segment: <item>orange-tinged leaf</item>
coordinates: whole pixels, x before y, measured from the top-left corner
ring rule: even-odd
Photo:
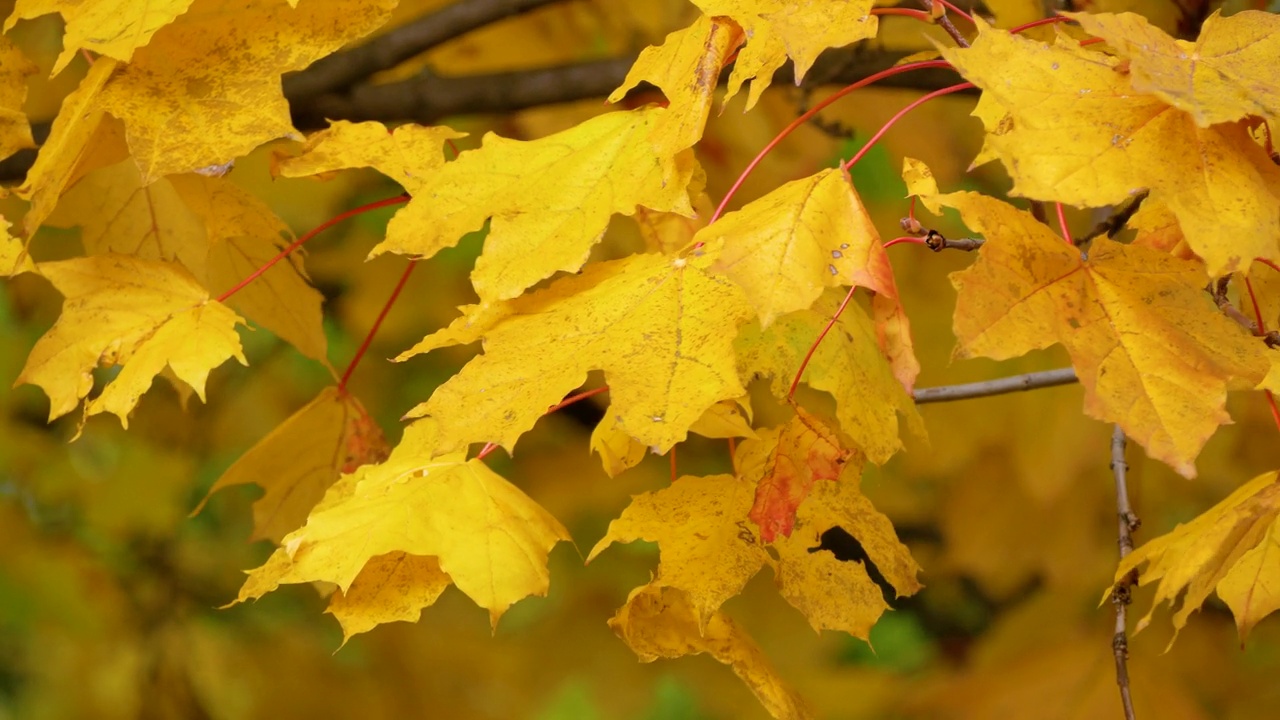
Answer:
[[[986,154],[999,157],[1014,180],[1013,193],[1034,199],[1094,207],[1121,203],[1145,189],[1173,210],[1192,249],[1204,259],[1211,276],[1246,269],[1256,256],[1280,260],[1280,172],[1241,122],[1199,127],[1194,118],[1154,96],[1138,92],[1119,69],[1120,61],[1060,39],[1058,45],[1050,46],[984,26],[971,49],[944,49],[944,57],[1010,113],[1008,121],[988,130]]]
[[[872,312],[878,345],[889,363],[895,377],[908,393],[912,393],[921,367],[915,353],[910,324],[904,308],[898,298],[885,294],[878,293],[871,298]]]
[[[1215,588],[1235,614],[1242,640],[1260,618],[1276,609],[1280,579],[1276,562],[1276,521],[1280,514],[1280,479],[1275,471],[1258,476],[1239,488],[1224,500],[1187,523],[1178,525],[1173,531],[1145,543],[1121,561],[1116,574],[1117,582],[1131,571],[1146,564],[1139,576],[1139,586],[1159,582],[1151,608],[1136,626],[1139,630],[1148,625],[1157,606],[1166,601],[1172,606],[1181,595],[1180,606],[1173,616],[1175,631],[1184,627],[1190,614],[1199,608]],[[1262,564],[1269,557],[1270,565]]]
[[[959,295],[954,320],[958,357],[978,356],[1005,359],[1060,342],[1068,351],[1086,392],[1085,409],[1090,416],[1119,424],[1153,456],[1189,478],[1195,475],[1194,458],[1219,425],[1230,421],[1224,407],[1228,387],[1252,387],[1266,374],[1269,363],[1265,345],[1221,314],[1203,289],[1203,274],[1197,263],[1181,260],[1144,247],[1118,244],[1102,236],[1093,242],[1087,259],[1027,213],[999,200],[967,192],[920,196],[932,210],[942,205],[958,209],[969,227],[987,238],[971,268],[951,275]]]
[[[606,113],[558,134],[528,142],[486,135],[481,148],[469,151],[435,171],[416,190],[415,198],[391,220],[385,240],[373,249],[372,255],[391,252],[427,258],[490,221],[490,230],[471,278],[482,301],[509,299],[558,271],[574,272],[581,268],[614,214],[632,215],[638,206],[693,215],[686,190],[697,166],[690,151],[673,157],[655,154],[644,139],[669,110],[652,107],[629,112]]]
[[[750,689],[773,718],[799,720],[815,716],[800,696],[783,681],[750,636],[723,613],[717,612],[705,623],[701,623],[688,597],[680,589],[651,584],[634,589],[626,603],[609,622],[610,627],[644,662],[707,653],[723,664],[729,665]]]
[[[695,240],[709,245],[723,243],[715,268],[743,286],[760,317],[761,326],[767,329],[777,316],[810,307],[827,287],[858,285],[897,297],[891,267],[877,232],[845,171],[829,168],[807,178],[790,182],[696,233]]]
[[[447,330],[448,338],[428,337],[401,359],[422,349],[483,337],[485,352],[435,391],[431,398],[411,411],[412,416],[430,415],[440,423],[441,452],[463,449],[471,442],[495,442],[509,448],[554,404],[585,381],[588,371],[603,369],[621,430],[661,454],[685,437],[690,426],[715,402],[743,395],[735,363],[732,332],[751,313],[740,288],[708,271],[713,255],[674,258],[660,255],[638,255],[588,266],[582,274],[557,281],[544,290],[503,303],[479,307],[474,323],[458,321]]]
[[[279,543],[285,535],[303,525],[309,513],[340,475],[352,473],[361,466],[386,460],[387,446],[380,430],[356,398],[334,387],[329,387],[278,426],[236,461],[212,486],[192,514],[200,512],[212,494],[223,488],[252,483],[261,487],[265,493],[253,504],[254,528],[251,540],[266,539]]]
[[[661,88],[669,101],[669,112],[662,115],[652,128],[649,138],[658,156],[671,156],[694,145],[701,139],[721,73],[730,55],[744,40],[741,28],[726,18],[700,15],[691,26],[669,34],[662,45],[645,48],[629,71],[622,85],[609,96],[609,102],[617,102],[643,80]]]
[[[736,59],[726,99],[733,97],[745,81],[753,79],[746,109],[751,108],[788,56],[794,61],[796,83],[800,82],[822,51],[875,36],[878,28],[877,18],[871,15],[872,0],[809,0],[805,2],[794,0],[692,0],[708,16],[726,16],[740,25],[750,38]]]
[[[767,461],[764,476],[759,480],[749,517],[760,529],[761,539],[773,543],[778,536],[789,537],[794,526],[797,510],[808,496],[814,484],[821,480],[835,481],[853,455],[851,451],[841,446],[839,438],[817,418],[797,406],[793,417],[783,428]]]
[[[278,175],[286,177],[301,177],[325,174],[348,168],[371,167],[395,181],[412,194],[417,194],[435,169],[444,163],[443,149],[448,140],[461,138],[467,135],[443,126],[429,127],[412,124],[401,125],[391,130],[381,123],[372,121],[357,123],[334,121],[328,129],[311,134],[298,155],[279,160],[275,170]]]
[[[116,0],[18,0],[4,26],[6,32],[12,29],[18,20],[35,18],[50,13],[60,13],[65,21],[65,33],[63,37],[63,50],[53,67],[53,74],[58,74],[81,49],[128,62],[137,48],[146,45],[157,30],[187,11],[193,0],[166,0],[137,3],[121,3]]]
[[[612,544],[642,540],[659,543],[660,561],[653,585],[679,588],[685,593],[699,625],[704,627],[726,600],[738,594],[763,565],[772,561],[745,522],[754,491],[753,484],[728,474],[706,477],[683,476],[664,489],[635,496],[619,518],[612,521],[606,534],[595,546],[586,560],[590,562]]]
[[[1264,118],[1275,128],[1280,120],[1280,78],[1276,72],[1275,60],[1280,54],[1280,17],[1270,12],[1247,10],[1224,18],[1218,9],[1201,24],[1199,37],[1193,42],[1173,38],[1141,16],[1132,13],[1114,14],[1067,13],[1088,33],[1104,39],[1127,60],[1130,82],[1135,90],[1156,95],[1166,102],[1190,114],[1200,127],[1238,120],[1251,115]]]
[[[209,295],[188,272],[175,265],[114,255],[108,255],[39,264],[39,271],[66,297],[59,320],[35,345],[17,382],[39,385],[50,398],[50,420],[70,412],[93,388],[92,370],[100,364],[124,366],[120,372],[85,409],[86,417],[105,411],[115,413],[127,428],[127,415],[166,365],[204,401],[204,385],[208,372],[233,356],[246,365],[235,326],[244,321],[227,307],[209,299]]]
[[[877,345],[876,332],[863,310],[852,303],[817,349],[801,380],[815,389],[830,393],[836,402],[836,417],[842,430],[871,461],[881,465],[901,448],[899,413],[914,434],[923,435],[923,423],[915,406]],[[840,293],[829,290],[812,309],[797,311],[783,316],[766,331],[753,324],[743,327],[735,343],[741,377],[745,382],[756,376],[770,376],[772,393],[779,398],[785,398],[801,362],[840,303]]]
[[[433,604],[452,581],[440,568],[438,560],[433,557],[422,557],[398,551],[372,558],[345,592],[335,592],[326,610],[338,620],[343,629],[344,643],[356,634],[369,631],[380,624],[399,621],[414,622],[419,618],[422,609]]]
[[[37,66],[22,54],[20,49],[6,37],[0,37],[0,159],[4,159],[21,149],[35,147],[28,119],[23,109],[27,94],[27,78],[37,72]]]
[[[259,597],[282,583],[323,581],[335,583],[345,594],[373,559],[395,552],[438,559],[440,570],[480,606],[487,609],[494,625],[510,605],[529,595],[545,595],[549,584],[546,556],[557,542],[571,539],[561,524],[538,504],[478,460],[466,460],[464,454],[434,455],[435,429],[426,421],[409,426],[403,439],[383,464],[363,466],[334,485],[324,500],[313,510],[305,526],[291,533],[264,566],[250,572],[237,601]]]

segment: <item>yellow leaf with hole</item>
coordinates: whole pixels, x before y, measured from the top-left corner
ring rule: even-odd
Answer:
[[[1065,13],[1092,35],[1103,38],[1127,60],[1130,82],[1136,91],[1152,94],[1191,115],[1200,127],[1239,120],[1251,115],[1266,119],[1274,129],[1280,126],[1280,78],[1274,60],[1280,52],[1280,15],[1248,9],[1226,18],[1216,9],[1201,25],[1198,38],[1194,41],[1175,39],[1140,15],[1131,13],[1117,14]]]
[[[116,414],[127,428],[127,416],[158,374],[168,366],[178,378],[191,387],[204,402],[207,373],[233,356],[246,365],[235,326],[244,321],[226,306],[209,299],[208,293],[189,273],[177,265],[114,255],[108,255],[39,264],[38,269],[66,299],[57,323],[35,344],[17,381],[40,386],[50,398],[50,420],[70,412],[94,388],[93,369],[101,365],[122,367],[118,375],[85,408],[85,417],[104,412]]]
[[[431,336],[420,346],[427,348],[484,337],[484,352],[436,390],[429,400],[410,411],[411,416],[431,416],[441,424],[441,452],[459,450],[474,442],[494,442],[509,448],[553,405],[584,382],[589,371],[603,369],[620,430],[661,454],[685,437],[691,424],[716,402],[744,394],[736,369],[732,331],[751,314],[741,290],[733,283],[708,271],[714,256],[696,254],[687,258],[643,254],[588,266],[581,274],[553,282],[549,288],[502,303],[474,308],[479,314],[473,323],[459,321],[449,328],[449,340]]]
[[[490,301],[514,298],[536,283],[560,271],[573,272],[581,268],[614,214],[632,215],[638,206],[693,215],[687,192],[696,164],[690,151],[674,156],[656,155],[644,139],[669,111],[662,108],[647,108],[629,112],[613,112],[593,118],[569,130],[534,141],[518,141],[487,134],[480,148],[463,152],[460,157],[431,173],[429,178],[415,189],[415,198],[391,220],[385,240],[374,248],[372,255],[391,252],[427,258],[490,222],[490,229],[471,279],[480,299]]]
[[[651,662],[659,658],[675,658],[706,653],[730,667],[755,695],[772,717],[787,720],[801,720],[814,717],[813,712],[799,695],[780,677],[750,636],[723,613],[717,612],[705,623],[699,623],[697,614],[687,596],[679,589],[651,584],[634,589],[626,603],[609,622],[610,627],[635,652],[642,662]]]
[[[695,241],[720,248],[715,268],[742,286],[759,314],[761,325],[767,329],[778,315],[810,307],[827,287],[858,285],[897,297],[892,270],[877,232],[847,173],[839,169],[827,169],[807,178],[788,183],[737,211],[726,215],[695,234]]]
[[[60,13],[65,21],[62,52],[53,67],[53,74],[58,74],[81,49],[128,63],[137,48],[145,46],[159,29],[187,11],[193,0],[169,0],[127,3],[122,3],[117,0],[17,0],[12,13],[3,25],[6,32],[12,29],[18,20],[35,18],[50,13]]]
[[[669,102],[669,111],[661,116],[651,129],[649,137],[658,156],[671,156],[694,145],[701,139],[721,73],[731,54],[743,41],[742,29],[726,18],[700,15],[691,26],[669,34],[662,45],[645,48],[629,71],[622,85],[609,96],[609,102],[617,102],[642,81],[646,81],[662,89]]]
[[[1121,561],[1116,573],[1117,582],[1132,571],[1145,565],[1139,575],[1138,584],[1142,586],[1159,581],[1152,606],[1136,627],[1140,630],[1148,625],[1157,606],[1166,602],[1171,606],[1182,597],[1172,620],[1176,631],[1184,627],[1190,614],[1198,609],[1215,589],[1234,614],[1242,641],[1261,618],[1280,607],[1280,565],[1276,561],[1280,548],[1277,542],[1277,523],[1280,516],[1280,482],[1275,471],[1256,477],[1209,510],[1170,532],[1143,544]]]
[[[437,559],[440,571],[481,607],[488,609],[493,625],[512,604],[531,595],[545,595],[550,582],[546,559],[554,544],[571,539],[562,525],[543,508],[479,460],[467,460],[462,452],[437,456],[435,430],[428,421],[412,424],[384,464],[363,466],[333,486],[303,527],[289,534],[265,565],[250,572],[237,601],[260,597],[283,583],[324,581],[337,584],[344,594],[362,591],[356,580],[372,565],[378,578],[370,581],[383,585],[394,572],[378,557],[398,552]],[[362,627],[373,620],[347,610],[343,627]],[[425,582],[432,588],[439,577],[426,572]],[[385,610],[370,608],[382,618]]]
[[[395,181],[412,194],[417,194],[426,183],[432,171],[444,164],[444,149],[448,140],[466,137],[466,133],[455,131],[447,127],[429,127],[412,124],[401,125],[392,130],[378,122],[363,122],[333,121],[328,129],[311,134],[297,155],[278,159],[274,170],[277,175],[285,177],[301,177],[325,174],[348,168],[371,167]]]
[[[329,387],[278,426],[236,461],[212,486],[192,514],[200,512],[212,494],[226,487],[251,483],[263,488],[264,494],[253,504],[254,528],[251,540],[268,539],[277,543],[287,534],[303,525],[309,513],[340,475],[354,473],[359,466],[386,460],[387,447],[381,431],[356,398],[335,387]]]
[[[973,266],[950,276],[959,294],[953,324],[958,341],[956,357],[1010,358],[1060,342],[1067,350],[1085,391],[1085,410],[1091,417],[1119,424],[1153,456],[1189,478],[1195,475],[1194,459],[1218,426],[1231,421],[1224,408],[1228,388],[1252,388],[1263,378],[1269,365],[1266,346],[1222,314],[1205,291],[1202,266],[1144,247],[1116,243],[1103,236],[1093,241],[1087,259],[1027,213],[999,200],[969,192],[919,196],[932,211],[944,206],[958,209],[967,225],[987,238]]]
[[[1053,47],[984,26],[970,49],[944,49],[944,57],[1009,113],[1008,121],[988,130],[985,155],[998,156],[1014,180],[1014,194],[1089,208],[1122,203],[1145,189],[1174,212],[1192,249],[1204,259],[1211,276],[1246,269],[1256,256],[1280,261],[1280,171],[1240,122],[1200,127],[1194,117],[1135,87],[1121,70],[1121,61],[1061,38]]]

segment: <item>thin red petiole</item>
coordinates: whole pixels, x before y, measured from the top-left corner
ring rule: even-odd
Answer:
[[[926,244],[924,237],[904,236],[900,237],[894,238],[884,243],[882,247],[887,248],[892,247],[893,245],[905,243],[918,244]]]
[[[926,11],[907,8],[883,7],[871,8],[870,15],[883,16],[892,15],[912,17],[923,22],[932,23],[933,19]]]
[[[903,108],[886,122],[858,152],[848,161],[841,166],[846,172],[862,158],[881,138],[892,126],[913,109],[935,98],[975,87],[972,83],[965,82],[935,91],[918,98]]]
[[[605,392],[609,390],[609,386],[605,385],[600,387],[578,393],[566,398],[555,405],[549,407],[544,414],[550,414],[571,405],[591,397]],[[475,459],[483,459],[500,446],[495,443],[489,441],[481,450],[477,455]]]
[[[847,94],[885,78],[907,71],[926,68],[950,68],[950,64],[942,60],[936,60],[905,64],[876,73],[845,87],[818,103],[793,121],[775,136],[746,167],[729,190],[708,222],[713,224],[724,212],[728,204],[746,179],[764,158],[786,137],[822,110]]]
[[[338,386],[339,392],[344,392],[350,376],[367,351],[373,339],[391,308],[398,298],[412,272],[417,264],[417,260],[410,260],[395,287],[376,318],[372,326],[353,356],[340,379]]]
[[[1070,18],[1059,16],[1054,16],[1037,20],[1020,25],[1013,28],[1008,31],[1011,34],[1017,34],[1036,27],[1064,22],[1069,22]]]
[[[799,367],[788,392],[788,400],[792,400],[804,373],[817,348],[845,310],[858,286],[854,285],[850,288],[841,304],[811,346]]]
[[[1269,267],[1278,272],[1280,272],[1280,265],[1268,259],[1262,258],[1255,258],[1255,261],[1263,264]]]
[[[262,266],[217,298],[217,302],[223,302],[259,277],[298,248],[321,232],[351,217],[380,208],[406,202],[411,198],[406,194],[373,202],[342,213],[326,221],[300,237]]]
[[[1265,334],[1267,331],[1255,293],[1249,278],[1245,277],[1244,282],[1252,304],[1259,333]],[[1278,408],[1274,395],[1270,390],[1263,390],[1273,417],[1278,430],[1280,430],[1280,408]]]
[[[973,18],[967,13],[947,0],[935,0],[973,25],[974,22]]]
[[[1065,216],[1065,210],[1062,203],[1055,203],[1057,216],[1060,226],[1062,237],[1068,245],[1074,247],[1075,244],[1071,235],[1069,229]]]

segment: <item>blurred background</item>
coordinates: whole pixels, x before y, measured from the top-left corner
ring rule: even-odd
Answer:
[[[125,433],[113,417],[94,417],[76,442],[73,416],[46,425],[48,401],[36,387],[11,387],[31,347],[56,319],[62,299],[43,279],[28,274],[4,281],[0,310],[0,718],[477,718],[686,720],[766,717],[755,699],[728,668],[705,656],[641,664],[605,624],[633,588],[647,581],[658,560],[655,545],[618,545],[587,567],[582,559],[633,495],[668,483],[668,459],[654,456],[615,479],[607,478],[586,443],[602,408],[588,401],[543,419],[510,456],[495,452],[491,464],[558,517],[575,539],[553,551],[551,594],[520,602],[491,634],[486,614],[451,587],[418,623],[383,625],[346,643],[315,588],[289,585],[255,603],[230,607],[244,574],[271,553],[269,542],[249,543],[253,486],[221,490],[196,517],[187,516],[229,465],[332,381],[329,372],[264,331],[242,333],[250,367],[229,363],[210,376],[208,405],[184,402],[163,382],[146,395]],[[923,568],[924,590],[882,617],[867,643],[834,633],[816,634],[761,573],[725,610],[754,636],[782,674],[827,718],[1120,718],[1111,647],[1112,606],[1099,604],[1116,564],[1114,491],[1108,467],[1110,428],[1084,416],[1079,386],[923,407],[930,437],[863,478],[864,492],[889,516]],[[1226,607],[1213,598],[1169,650],[1167,610],[1131,642],[1130,669],[1140,718],[1268,718],[1280,707],[1280,621],[1264,620],[1242,649]],[[567,0],[467,33],[389,72],[381,81],[394,82],[428,68],[454,75],[509,71],[634,53],[693,20],[698,10],[683,0]],[[460,367],[477,348],[450,348],[398,364],[385,361],[457,316],[456,307],[476,300],[466,277],[483,242],[483,230],[419,265],[349,384],[394,444],[402,415]],[[998,165],[966,171],[980,144],[981,124],[968,116],[976,97],[951,95],[909,114],[853,169],[854,182],[887,241],[909,209],[899,172],[904,155],[928,162],[944,187],[1002,194],[1009,185]],[[1188,482],[1130,448],[1133,502],[1143,522],[1139,544],[1193,517],[1254,476],[1280,466],[1280,444],[1261,395],[1239,393],[1228,406],[1237,423],[1218,432],[1199,460],[1200,478]],[[364,214],[318,236],[306,246],[306,268],[324,295],[330,361],[341,371],[368,332],[407,261],[391,255],[364,262],[395,208]],[[923,370],[919,386],[959,383],[1067,365],[1058,349],[1008,362],[951,361],[954,293],[947,275],[972,263],[972,256],[901,245],[890,250]],[[736,196],[736,206],[848,157],[919,91],[869,88],[842,100],[779,145]],[[238,162],[230,178],[266,202],[299,234],[345,210],[401,192],[374,171],[349,171],[327,181],[272,179],[271,157],[292,145],[278,142]],[[714,202],[777,131],[833,89],[819,80],[803,90],[777,83],[748,115],[741,95],[712,118],[698,152]],[[42,70],[31,78],[27,112],[34,121],[50,119],[87,69],[83,58],[52,80],[47,77],[61,46],[62,22],[53,15],[19,23],[9,35]],[[528,140],[562,130],[602,111],[601,97],[505,114],[448,117],[442,122],[471,134],[459,147],[474,147],[485,131]],[[932,29],[905,18],[891,18],[865,52],[925,50]],[[679,447],[680,473],[707,474],[729,469],[724,442],[697,439]],[[1173,33],[1186,7],[1155,0],[1076,4],[1077,9],[1142,11]],[[80,254],[78,230],[43,230],[31,247],[40,261]],[[615,257],[641,247],[633,220],[618,217],[596,255]],[[1038,1],[990,6],[1001,20],[1044,13]],[[393,26],[449,3],[403,0]],[[967,234],[956,218],[920,216],[949,237]],[[0,208],[15,223],[24,205],[7,197]],[[1151,593],[1139,591],[1131,618],[1146,612]],[[1086,230],[1094,221],[1083,213],[1071,221]]]

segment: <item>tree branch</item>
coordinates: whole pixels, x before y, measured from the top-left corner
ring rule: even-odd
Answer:
[[[917,404],[944,402],[996,395],[1074,383],[1078,379],[1073,368],[1063,368],[1048,371],[1038,372],[972,383],[924,388],[917,389],[914,393],[914,399]]]
[[[1116,666],[1116,677],[1120,692],[1126,720],[1135,720],[1127,664],[1128,651],[1127,630],[1127,606],[1131,600],[1131,589],[1137,580],[1136,570],[1126,574],[1114,587],[1111,597],[1116,613],[1115,628],[1112,643]],[[1126,478],[1128,467],[1125,459],[1126,439],[1124,431],[1117,424],[1114,429],[1111,445],[1111,467],[1115,480],[1117,501],[1119,557],[1122,561],[1133,549],[1132,533],[1140,527],[1140,521],[1132,510],[1128,495]]]

